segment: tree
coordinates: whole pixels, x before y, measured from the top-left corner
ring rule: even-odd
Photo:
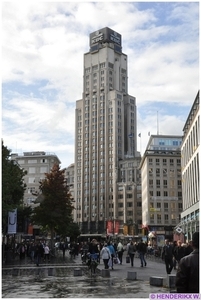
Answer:
[[[13,210],[17,208],[22,204],[24,193],[26,188],[26,184],[24,182],[24,177],[27,173],[27,172],[20,168],[16,161],[10,159],[10,150],[8,150],[3,144],[3,140],[2,142],[2,230],[3,234],[6,234],[7,230],[7,228],[8,212]]]
[[[33,220],[35,224],[40,225],[44,228],[48,228],[51,234],[51,243],[53,243],[54,232],[63,236],[67,236],[69,227],[72,225],[73,221],[72,217],[73,205],[73,199],[69,191],[64,175],[64,170],[60,170],[59,165],[55,164],[50,172],[51,173],[45,173],[45,179],[41,180],[39,188],[41,195],[42,193],[41,201],[40,205],[33,209]]]

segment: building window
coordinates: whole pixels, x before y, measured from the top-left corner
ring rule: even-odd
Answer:
[[[158,167],[156,170],[156,176],[160,176],[160,169]]]
[[[36,172],[36,168],[34,167],[29,167],[29,175],[31,173],[35,173]],[[47,171],[42,172],[45,173]],[[45,169],[47,168],[45,167],[44,167]],[[42,167],[41,166],[41,168],[42,168]]]
[[[47,173],[47,167],[40,167],[40,173]]]
[[[160,180],[157,179],[156,182],[156,187],[159,188],[160,188]]]

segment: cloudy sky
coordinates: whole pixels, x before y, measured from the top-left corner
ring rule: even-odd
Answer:
[[[89,51],[89,34],[104,27],[109,27],[122,35],[123,53],[128,54],[128,90],[129,94],[136,97],[137,109],[137,132],[142,134],[138,139],[138,151],[144,152],[148,139],[148,132],[156,135],[158,127],[160,134],[175,134],[182,135],[183,127],[199,88],[199,68],[198,64],[199,50],[199,2],[89,2],[62,2],[12,1],[2,3],[2,130],[2,137],[5,145],[15,153],[21,154],[26,151],[43,151],[55,153],[61,161],[61,166],[66,167],[74,162],[75,106],[75,102],[82,97],[83,79],[83,54]]]

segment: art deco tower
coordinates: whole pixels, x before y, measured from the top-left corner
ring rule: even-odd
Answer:
[[[116,219],[118,215],[117,195],[118,191],[117,187],[117,183],[120,179],[119,162],[129,157],[135,157],[137,152],[136,133],[136,101],[135,97],[128,95],[128,81],[127,56],[122,51],[122,42],[121,35],[107,27],[90,34],[90,51],[84,54],[83,87],[83,94],[81,100],[76,101],[76,119],[75,148],[75,191],[76,213],[76,220],[80,225],[82,233],[105,233],[105,221],[109,219]]]

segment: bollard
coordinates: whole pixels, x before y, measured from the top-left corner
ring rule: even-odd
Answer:
[[[101,276],[104,277],[110,277],[110,270],[108,269],[102,269],[101,272]]]
[[[163,282],[164,278],[163,277],[159,277],[153,276],[151,277],[150,278],[150,285],[157,286],[163,286]]]
[[[12,276],[18,276],[19,270],[19,268],[13,268],[12,272]]]
[[[49,268],[48,271],[48,276],[54,276],[55,274],[55,269],[53,268]]]
[[[127,279],[130,280],[136,280],[137,278],[137,272],[132,271],[128,271],[127,274]]]
[[[176,279],[176,275],[175,274],[171,274],[169,275],[168,275],[167,279],[168,283],[167,281],[167,286],[170,288],[175,288]]]
[[[74,276],[82,276],[82,270],[79,268],[75,269],[74,270]]]

